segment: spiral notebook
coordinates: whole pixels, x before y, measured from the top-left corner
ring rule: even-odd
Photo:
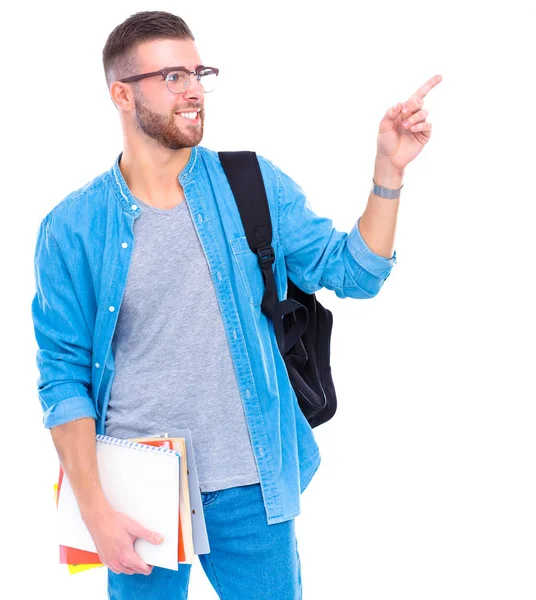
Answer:
[[[180,454],[175,450],[143,444],[120,438],[96,434],[96,453],[99,478],[104,495],[113,508],[128,515],[149,529],[161,533],[165,540],[160,544],[153,544],[141,538],[135,540],[134,549],[147,564],[178,571],[177,557],[180,479]],[[81,517],[77,501],[65,472],[57,508],[57,531],[59,544],[93,552],[97,552],[93,539]]]
[[[172,430],[172,432],[151,437],[175,440],[177,438],[184,438],[186,447],[186,456],[189,496],[191,511],[192,530],[194,551],[195,555],[210,553],[210,546],[208,538],[203,505],[196,463],[192,438],[192,433],[190,429],[185,428]],[[150,438],[134,438],[133,441],[138,441],[141,439],[152,439]]]

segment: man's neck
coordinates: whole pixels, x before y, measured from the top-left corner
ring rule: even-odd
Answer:
[[[184,192],[178,178],[190,158],[192,148],[185,148],[178,150],[159,149],[155,150],[146,148],[134,152],[125,145],[119,165],[122,174],[129,188],[133,195],[149,205],[164,209],[172,207],[184,199]]]

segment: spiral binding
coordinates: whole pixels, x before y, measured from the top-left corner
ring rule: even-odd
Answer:
[[[153,446],[133,441],[126,439],[116,438],[102,434],[96,434],[96,440],[103,443],[114,446],[122,446],[139,450],[146,452],[168,454],[175,456],[177,456],[176,450],[163,447]]]

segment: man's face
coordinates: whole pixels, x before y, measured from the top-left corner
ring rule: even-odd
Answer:
[[[157,76],[143,79],[133,86],[133,93],[135,101],[135,125],[148,136],[164,147],[175,150],[199,145],[203,137],[204,121],[204,90],[197,80],[192,74],[188,88],[183,93],[177,94],[169,91],[163,78]],[[192,40],[158,40],[142,44],[138,49],[138,57],[141,67],[140,73],[153,72],[166,67],[183,66],[193,71],[202,62]],[[198,117],[193,122],[178,112],[200,109]]]

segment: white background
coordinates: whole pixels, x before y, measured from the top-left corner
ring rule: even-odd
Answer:
[[[3,14],[2,59],[2,198],[0,226],[2,282],[2,479],[3,495],[1,596],[10,598],[105,599],[105,568],[72,575],[58,563],[53,490],[59,464],[49,431],[44,428],[36,388],[35,343],[30,307],[34,292],[33,255],[39,222],[63,197],[109,168],[122,147],[120,123],[105,83],[100,54],[110,31],[130,15],[141,10],[167,10],[181,16],[192,29],[203,62],[221,68],[218,90],[206,98],[205,146],[215,150],[252,150],[271,159],[303,187],[316,213],[332,218],[337,229],[348,232],[364,210],[370,190],[379,122],[390,105],[403,101],[435,73],[444,77],[424,100],[433,127],[431,141],[405,171],[396,240],[398,263],[377,297],[366,302],[340,298],[322,288],[316,297],[334,313],[331,362],[339,403],[336,417],[314,431],[322,453],[322,465],[302,498],[302,514],[296,519],[305,600],[332,598],[368,600],[512,600],[534,600],[536,592],[534,317],[535,126],[533,21],[528,18],[529,2],[488,2],[412,3],[379,1],[361,6],[340,0],[325,3],[285,1],[255,2],[131,2],[18,3]],[[195,600],[217,598],[197,561],[192,572],[189,596]]]

